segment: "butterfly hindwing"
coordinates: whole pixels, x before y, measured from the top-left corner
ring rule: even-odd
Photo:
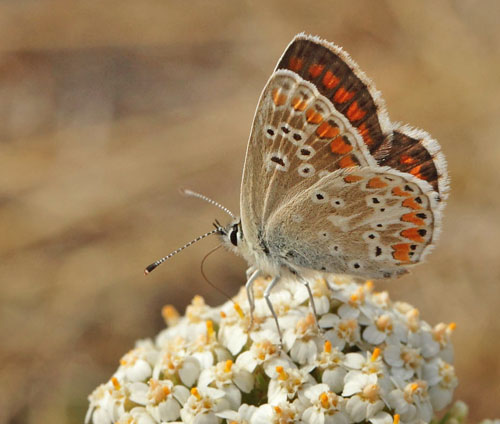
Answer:
[[[386,168],[374,168],[362,167],[346,171],[340,170],[326,176],[279,208],[267,222],[264,235],[271,249],[278,249],[272,253],[282,258],[292,269],[303,268],[332,273],[343,273],[371,278],[385,278],[404,273],[407,266],[418,263],[430,249],[437,234],[440,217],[434,213],[437,201],[430,185],[426,183],[422,184],[416,177]],[[286,238],[286,243],[281,242]]]
[[[436,192],[438,192],[442,199],[446,199],[448,192],[448,179],[444,155],[441,153],[439,144],[434,140],[424,131],[411,128],[408,126],[395,126],[390,146],[386,152],[384,158],[378,161],[381,166],[389,166],[402,172],[408,173],[428,182]]]

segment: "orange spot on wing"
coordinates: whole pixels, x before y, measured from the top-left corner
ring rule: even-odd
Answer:
[[[417,210],[422,208],[421,207],[413,198],[407,198],[409,199],[405,199],[402,203],[402,206]]]
[[[349,156],[344,156],[339,162],[339,166],[342,168],[354,167],[358,165],[354,162],[354,161],[351,155],[347,155]]]
[[[316,130],[316,134],[321,138],[329,138],[336,137],[339,133],[340,131],[338,127],[330,125],[328,122],[323,122]]]
[[[400,160],[400,162],[401,164],[410,165],[416,162],[416,160],[410,156],[406,155],[401,155]]]
[[[304,62],[302,58],[295,57],[291,57],[289,61],[289,68],[293,71],[297,72],[298,71],[302,68]]]
[[[398,186],[397,186],[392,189],[392,194],[396,196],[408,197],[411,196],[411,195],[403,190]]]
[[[340,87],[336,92],[334,96],[333,95],[333,100],[338,103],[344,103],[348,101],[353,97],[355,93],[354,92],[350,92],[346,90],[342,87]]]
[[[279,88],[278,90],[277,88],[273,90],[273,96],[272,94],[273,101],[277,107],[285,104],[287,100],[287,96],[284,94],[280,93]]]
[[[316,78],[317,77],[321,74],[324,69],[325,65],[318,64],[314,64],[309,67],[309,73],[312,78]]]
[[[344,141],[342,137],[338,137],[336,138],[331,141],[330,146],[332,153],[341,154],[346,154],[352,151],[353,147],[349,144]]]
[[[410,250],[410,244],[408,243],[401,243],[390,246],[395,250],[392,254],[393,258],[399,261],[406,262],[410,262],[410,258],[409,254]]]
[[[356,121],[361,119],[366,115],[366,111],[365,111],[359,107],[358,103],[355,100],[349,107],[346,114],[349,120],[352,121]]]
[[[342,180],[347,183],[354,183],[363,180],[363,177],[356,175],[350,174],[352,175],[348,175]]]
[[[371,189],[374,189],[387,187],[388,184],[383,181],[378,177],[374,177],[369,180],[367,184],[367,187]]]
[[[327,71],[324,76],[322,80],[323,86],[327,89],[331,89],[335,87],[340,81],[340,79],[335,76],[331,71]]]
[[[418,242],[420,243],[425,241],[425,239],[420,235],[418,231],[420,229],[416,228],[410,228],[404,230],[400,232],[401,236],[402,236],[413,241]]]
[[[420,171],[422,167],[422,165],[418,165],[414,167],[408,172],[416,177],[421,179],[425,179],[424,178],[420,173]]]
[[[303,99],[299,97],[296,97],[292,99],[292,106],[295,110],[302,111],[307,107],[307,102]]]
[[[358,127],[358,131],[359,131],[366,145],[367,144],[369,146],[373,144],[373,140],[370,135],[369,131],[364,122],[363,124]]]
[[[418,217],[417,217],[415,212],[412,212],[402,215],[401,220],[405,222],[409,222],[419,226],[421,226],[425,225],[425,221],[422,219]]]
[[[308,123],[317,124],[318,124],[323,121],[323,116],[312,108],[311,108],[306,111],[306,119]]]

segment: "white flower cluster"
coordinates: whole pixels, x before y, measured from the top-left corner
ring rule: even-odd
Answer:
[[[175,422],[205,424],[219,423],[278,424],[291,423],[339,424],[369,422],[374,424],[429,423],[434,413],[450,404],[457,379],[452,365],[453,353],[450,336],[455,326],[442,324],[432,327],[420,319],[418,310],[406,303],[392,302],[386,292],[374,292],[372,283],[358,284],[349,278],[334,277],[329,281],[320,278],[310,282],[319,319],[320,331],[309,307],[308,291],[301,283],[283,282],[270,296],[283,333],[283,347],[279,347],[279,339],[274,320],[262,295],[269,281],[262,279],[255,282],[254,289],[256,306],[253,327],[249,330],[250,323],[246,296],[243,290],[232,300],[217,308],[208,307],[200,296],[196,296],[182,319],[172,306],[164,307],[163,314],[168,326],[154,340],[142,340],[121,359],[119,368],[108,382],[98,387],[89,397],[90,403],[86,421],[95,424],[146,424]]]

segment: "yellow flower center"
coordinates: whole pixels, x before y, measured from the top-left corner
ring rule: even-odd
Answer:
[[[179,320],[180,315],[179,313],[173,305],[165,305],[162,309],[161,313],[163,318],[167,325],[168,326],[174,326]]]
[[[376,320],[376,325],[379,331],[384,332],[391,332],[393,328],[392,319],[389,315],[382,315]]]
[[[370,384],[366,386],[365,387],[362,392],[362,397],[367,400],[373,403],[379,399],[378,395],[380,391],[380,387],[376,384]]]
[[[287,380],[289,376],[288,375],[284,370],[283,366],[278,366],[276,367],[276,371],[278,374],[278,379],[284,381],[286,381]]]
[[[202,399],[201,398],[201,396],[197,388],[198,387],[193,387],[190,391],[191,395],[192,395],[198,400]]]
[[[244,317],[244,314],[240,305],[238,304],[240,303],[235,302],[233,306],[235,310],[238,314],[241,319],[245,318]]]

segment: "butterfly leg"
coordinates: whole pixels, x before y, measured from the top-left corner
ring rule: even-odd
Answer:
[[[300,282],[305,285],[306,288],[308,292],[310,301],[311,307],[313,311],[315,322],[319,332],[321,333],[323,332],[319,324],[317,311],[316,308],[313,295],[310,286],[309,282],[302,277],[298,274],[296,274]]]
[[[246,277],[249,277],[245,286],[250,308],[250,323],[248,329],[249,332],[253,326],[254,320],[254,315],[253,315],[255,307],[255,302],[253,290],[252,286],[255,281],[260,275],[260,270],[255,270],[253,267],[248,269],[253,271],[251,275]]]
[[[278,321],[278,317],[273,307],[272,303],[270,299],[270,294],[272,290],[278,282],[279,282],[280,278],[279,276],[275,276],[267,287],[264,293],[264,297],[271,312],[274,318],[279,336],[280,342],[280,347],[283,347],[282,334]]]
[[[250,278],[255,271],[257,269],[253,266],[250,266],[250,267],[246,269],[246,276],[247,280]]]

